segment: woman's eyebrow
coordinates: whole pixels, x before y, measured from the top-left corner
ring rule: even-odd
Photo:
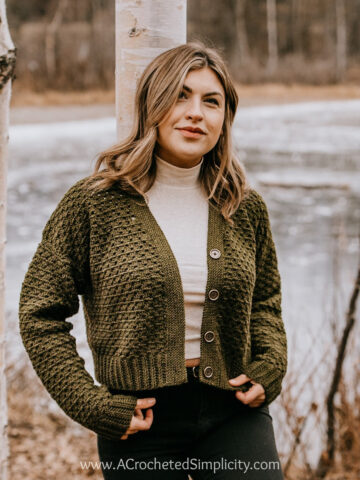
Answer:
[[[212,91],[214,92],[209,92],[204,94],[204,96],[207,96],[218,95],[222,97],[223,95],[222,96],[221,92],[217,91]],[[193,91],[189,86],[185,85],[183,85],[183,89],[189,92],[190,93],[194,92]]]

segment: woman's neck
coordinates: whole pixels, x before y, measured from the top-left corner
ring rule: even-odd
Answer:
[[[202,163],[203,163],[204,159],[202,158],[200,162],[196,165],[194,167],[186,168],[176,166],[164,160],[155,153],[156,165],[156,180],[154,181],[171,186],[184,187],[193,187],[198,185],[198,179]]]

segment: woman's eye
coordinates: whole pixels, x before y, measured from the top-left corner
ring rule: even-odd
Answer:
[[[213,98],[207,98],[209,99],[205,99],[205,101],[212,103],[216,105],[219,105],[219,103],[217,99]],[[180,93],[178,97],[180,99],[185,98],[186,100],[187,96],[185,91],[184,91],[180,92]]]

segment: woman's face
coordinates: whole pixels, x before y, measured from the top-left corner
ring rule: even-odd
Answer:
[[[177,166],[185,168],[193,167],[201,161],[202,156],[211,150],[216,144],[220,136],[224,120],[225,104],[225,92],[216,74],[209,68],[201,68],[203,69],[190,71],[186,77],[181,94],[173,106],[158,127],[157,152],[162,159]],[[192,129],[200,129],[201,133],[188,131]]]

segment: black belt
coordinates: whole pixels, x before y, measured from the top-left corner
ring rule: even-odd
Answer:
[[[195,366],[186,367],[188,376],[190,376],[194,378],[198,378],[199,376],[199,365]]]

